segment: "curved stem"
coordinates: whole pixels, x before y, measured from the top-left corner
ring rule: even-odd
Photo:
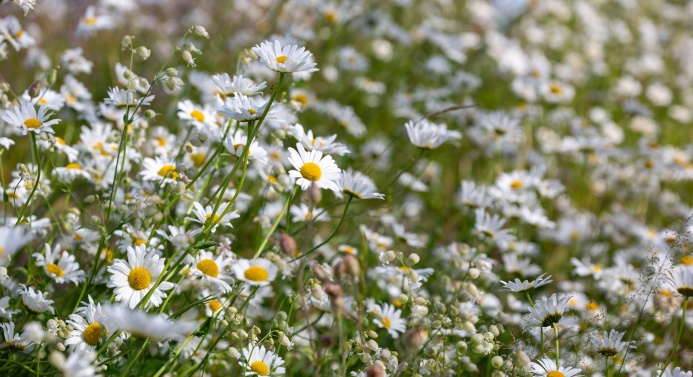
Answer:
[[[287,201],[282,210],[275,221],[273,225],[263,240],[263,241],[253,257],[253,259],[258,258],[268,241],[271,235],[273,234],[282,218],[287,214],[287,223],[288,221],[288,214],[289,208],[293,198],[297,191],[298,186],[291,192],[291,193]]]
[[[322,242],[297,258],[298,259],[307,257],[309,255],[330,241],[334,237],[341,226],[345,217],[350,204],[354,196],[349,196],[343,213],[337,226],[333,232],[331,233],[329,237]]]

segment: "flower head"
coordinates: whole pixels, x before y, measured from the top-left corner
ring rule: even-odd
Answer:
[[[125,302],[132,310],[145,297],[154,286],[158,278],[163,272],[165,263],[165,259],[161,258],[153,251],[147,252],[145,245],[139,245],[134,248],[130,247],[127,248],[127,261],[118,259],[107,269],[111,276],[107,286],[114,289],[115,297],[115,301]],[[158,307],[167,296],[164,292],[173,288],[175,284],[163,281],[155,290],[146,304],[144,308]]]
[[[60,123],[59,119],[48,120],[52,113],[53,112],[48,111],[48,108],[42,105],[39,108],[38,113],[32,103],[28,102],[23,104],[15,106],[13,109],[5,111],[2,116],[2,119],[8,123],[20,129],[23,135],[25,135],[29,132],[33,132],[37,134],[44,132],[53,134],[54,130],[50,126]]]
[[[290,155],[288,158],[289,162],[293,165],[296,170],[289,171],[289,175],[293,178],[297,178],[296,182],[303,190],[307,190],[310,186],[313,181],[321,188],[326,188],[335,191],[339,191],[339,187],[336,182],[340,179],[340,170],[337,166],[332,157],[327,155],[323,156],[322,152],[316,150],[306,151],[302,144],[297,144],[297,150],[289,148]]]
[[[281,46],[280,42],[275,40],[274,43],[266,41],[252,48],[252,51],[256,53],[265,64],[271,69],[278,72],[288,73],[299,72],[314,72],[319,70],[316,67],[316,63],[312,61],[312,53],[304,48],[294,45]]]

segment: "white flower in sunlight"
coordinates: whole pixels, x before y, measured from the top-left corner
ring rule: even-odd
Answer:
[[[218,113],[223,115],[230,119],[236,120],[240,122],[246,122],[259,120],[269,104],[268,100],[261,97],[250,97],[240,94],[228,99],[225,103],[218,111]],[[271,113],[272,108],[270,108]]]
[[[4,111],[1,118],[6,122],[20,129],[23,135],[25,135],[29,132],[33,132],[39,135],[41,132],[54,133],[54,131],[51,126],[59,123],[60,119],[47,120],[52,114],[52,112],[48,111],[48,108],[42,105],[39,107],[38,114],[33,104],[28,102],[23,104],[15,106],[13,109]]]
[[[242,281],[250,285],[259,286],[269,285],[276,277],[278,269],[271,261],[261,258],[248,260],[244,259],[239,260],[231,267],[237,279]]]
[[[127,261],[116,259],[111,266],[107,269],[111,276],[107,284],[108,288],[114,288],[115,300],[127,304],[132,310],[145,297],[154,286],[157,280],[163,272],[165,263],[165,259],[159,257],[154,250],[146,252],[146,245],[139,245],[134,248],[130,247],[127,248]],[[164,291],[170,290],[174,287],[173,283],[163,281],[155,290],[145,305],[145,308],[156,307],[162,304],[163,300],[167,295]]]
[[[194,218],[190,217],[187,217],[183,220],[192,221],[203,225],[209,221],[213,221],[217,223],[211,230],[212,234],[216,231],[219,226],[229,227],[233,227],[230,221],[240,217],[237,211],[231,211],[221,216],[227,208],[229,204],[228,202],[222,202],[214,215],[213,213],[214,206],[210,205],[204,207],[198,202],[194,202],[192,211],[195,216]]]
[[[266,349],[263,345],[255,346],[251,344],[247,347],[243,349],[243,356],[245,360],[246,371],[244,375],[249,376],[255,375],[259,376],[282,375],[285,373],[285,369],[282,365],[284,364],[284,360],[275,353]]]
[[[52,252],[49,244],[45,244],[45,257],[39,253],[34,253],[33,256],[37,260],[36,265],[43,268],[46,274],[60,284],[70,282],[77,284],[82,281],[84,281],[85,275],[84,271],[79,270],[79,265],[75,260],[75,256],[70,254],[66,251],[61,251],[61,245],[57,243]]]
[[[288,73],[299,72],[313,72],[318,71],[317,64],[312,61],[312,53],[304,48],[294,45],[281,46],[280,42],[275,40],[274,43],[266,41],[252,48],[252,51],[256,53],[265,64],[271,69],[278,72]]]
[[[308,189],[313,181],[321,188],[325,188],[334,191],[340,191],[336,181],[340,179],[340,174],[341,170],[337,166],[332,157],[327,155],[323,156],[322,152],[314,150],[307,152],[302,144],[297,144],[297,150],[289,148],[290,156],[287,158],[296,170],[288,171],[290,176],[297,179],[296,183],[304,190]]]
[[[39,291],[34,291],[33,287],[27,287],[21,284],[22,290],[18,291],[22,298],[24,305],[32,312],[39,314],[43,313],[47,311],[54,315],[54,309],[52,305],[54,301],[47,298],[47,294],[43,292]]]
[[[384,195],[379,193],[375,192],[376,188],[372,181],[360,173],[353,174],[347,171],[342,171],[340,178],[337,182],[337,185],[341,192],[357,199],[379,199],[384,200]]]
[[[224,73],[222,74],[212,75],[212,81],[219,91],[224,97],[231,97],[238,94],[247,96],[251,96],[262,92],[267,86],[266,82],[264,82],[257,84],[252,80],[241,75],[236,75],[230,78],[228,74]]]
[[[410,121],[405,124],[405,127],[411,143],[416,146],[423,149],[435,149],[447,141],[452,140],[459,140],[462,138],[462,134],[458,131],[448,130],[446,125],[442,124],[436,124],[425,119],[418,121]]]
[[[386,329],[393,338],[398,338],[400,333],[404,333],[406,330],[405,320],[401,318],[401,310],[396,308],[392,305],[385,303],[382,306],[375,303],[371,309],[376,317],[373,321],[380,327]]]
[[[197,323],[192,321],[184,320],[173,321],[165,315],[158,314],[150,315],[144,310],[132,310],[125,306],[113,304],[104,305],[104,309],[111,319],[114,330],[119,330],[124,331],[137,338],[147,338],[153,341],[161,341],[169,339],[176,340],[181,340],[190,333],[197,327]]]
[[[143,170],[139,173],[143,178],[144,180],[157,182],[162,181],[166,184],[176,184],[179,174],[177,171],[175,162],[162,159],[158,157],[155,159],[149,158],[145,158],[143,162]]]
[[[227,293],[231,291],[231,286],[226,282],[232,280],[232,277],[226,273],[227,267],[232,261],[220,255],[216,256],[212,253],[201,249],[198,255],[194,257],[189,255],[186,258],[186,262],[189,266],[189,270],[192,275],[200,277],[209,286],[212,291],[222,293]]]

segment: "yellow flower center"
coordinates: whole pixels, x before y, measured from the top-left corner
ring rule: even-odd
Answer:
[[[129,273],[128,278],[129,285],[135,290],[141,290],[146,288],[150,285],[151,281],[151,276],[147,270],[143,268],[139,267],[134,269]]]
[[[585,308],[588,310],[596,310],[600,307],[599,306],[597,303],[593,302],[589,302],[586,306]]]
[[[245,278],[251,281],[258,282],[266,281],[269,275],[267,271],[263,268],[259,266],[250,266],[244,273]]]
[[[193,110],[190,114],[190,116],[199,122],[204,122],[205,118],[204,114],[202,112],[197,110]]]
[[[66,144],[63,138],[59,137],[56,137],[56,139],[57,143],[61,145],[65,145]]]
[[[37,101],[41,104],[45,105],[47,102],[48,101],[44,98],[42,98]]]
[[[320,167],[316,164],[312,162],[306,162],[301,168],[300,172],[303,177],[304,178],[311,181],[318,181],[321,177],[322,173]]]
[[[0,256],[2,256],[4,252],[4,248],[2,247],[0,247]]]
[[[204,163],[206,155],[202,153],[193,153],[195,154],[191,154],[190,156],[195,166],[197,167],[201,166]]]
[[[279,64],[284,64],[288,57],[289,56],[283,55],[282,56],[278,56],[275,58],[276,62],[281,63]]]
[[[84,19],[84,23],[90,26],[94,26],[96,23],[96,18],[92,17],[88,17]]]
[[[328,11],[325,15],[326,19],[330,22],[332,22],[336,21],[337,17],[337,13],[334,11]]]
[[[63,277],[64,276],[64,272],[58,265],[54,264],[48,264],[46,267],[47,272],[54,275],[59,277]]]
[[[262,361],[254,361],[250,366],[251,371],[256,373],[261,376],[265,376],[269,375],[269,367]]]
[[[42,124],[43,123],[39,120],[35,118],[29,118],[24,121],[24,125],[28,128],[33,129],[38,129]]]
[[[691,266],[689,265],[693,265],[693,257],[690,255],[684,255],[680,260],[681,264]]]
[[[217,263],[210,259],[202,259],[196,266],[198,270],[206,275],[213,277],[217,277],[219,273],[219,269]]]
[[[21,29],[15,33],[15,37],[18,38],[19,38],[23,35],[24,31]]]
[[[248,109],[248,113],[252,115],[256,114],[257,111],[253,109]]]
[[[298,102],[302,104],[301,105],[305,107],[308,103],[309,101],[307,96],[303,94],[298,94],[293,97],[293,101],[294,100]]]
[[[165,165],[158,171],[158,175],[162,177],[167,178],[177,179],[179,175],[176,171],[176,169],[175,165],[169,164],[170,165]]]
[[[524,184],[518,179],[514,180],[513,180],[511,184],[511,188],[516,189],[520,189],[524,187]]]
[[[546,374],[546,377],[565,377],[565,376],[562,372],[556,371],[551,371]]]
[[[83,334],[83,338],[85,342],[94,347],[102,337],[102,328],[100,322],[94,322],[85,328]]]
[[[560,85],[556,84],[551,84],[550,87],[550,92],[553,94],[561,94],[563,91],[562,87]],[[551,377],[555,377],[557,376],[553,376]]]
[[[68,103],[72,104],[76,103],[76,98],[72,95],[69,93],[66,94],[66,99],[68,102]]]
[[[162,147],[166,146],[167,143],[165,138],[163,137],[155,137],[155,138],[157,142],[158,146]]]
[[[81,166],[79,164],[75,163],[70,163],[66,165],[66,168],[69,169],[78,170],[82,170]]]
[[[390,319],[387,317],[385,317],[382,321],[383,326],[388,329],[391,328],[391,324],[392,326]]]
[[[221,305],[220,301],[216,300],[211,300],[208,305],[209,305],[209,308],[214,312],[218,311],[221,307]]]
[[[145,245],[146,243],[147,242],[143,239],[136,239],[134,242],[134,243],[136,246]]]
[[[217,222],[219,219],[219,215],[214,215],[213,222]],[[210,219],[212,215],[213,214],[206,214],[205,217],[206,219]]]

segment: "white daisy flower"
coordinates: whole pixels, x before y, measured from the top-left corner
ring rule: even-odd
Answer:
[[[39,291],[34,291],[33,287],[27,287],[22,284],[22,289],[19,293],[25,306],[32,312],[39,314],[48,311],[52,314],[54,314],[54,309],[52,305],[54,301],[47,298],[47,294],[43,292]]]
[[[608,333],[605,331],[602,333],[593,333],[590,339],[593,346],[600,355],[607,357],[611,357],[616,355],[630,347],[628,342],[623,342],[622,339],[625,334],[624,332],[619,332],[613,329]]]
[[[556,294],[554,293],[549,298],[543,297],[543,299],[536,302],[534,307],[529,308],[530,312],[526,321],[527,327],[550,327],[554,324],[560,322],[567,304],[571,296],[566,295],[558,299]]]
[[[419,148],[428,149],[433,149],[437,148],[445,142],[449,140],[460,140],[462,137],[461,132],[448,130],[446,125],[433,123],[425,119],[418,121],[410,121],[405,124],[406,129],[411,143]]]
[[[233,135],[229,135],[224,141],[225,148],[233,155],[239,158],[241,157],[248,140],[246,135],[239,131]],[[262,166],[266,165],[269,159],[267,152],[256,140],[253,140],[249,147],[248,159],[256,161]]]
[[[664,377],[693,377],[693,372],[691,371],[685,371],[680,368],[681,367],[677,367],[672,371],[668,366],[666,370],[665,368],[663,375],[660,370],[656,375],[660,375]]]
[[[224,202],[219,207],[212,221],[216,221],[216,225],[211,230],[213,233],[217,231],[218,226],[233,227],[230,221],[240,217],[237,211],[231,211],[220,217],[220,214],[224,213],[224,212],[230,203]],[[204,207],[198,202],[194,202],[192,211],[196,218],[186,217],[184,220],[198,223],[203,225],[212,219],[213,207],[209,205]]]
[[[532,372],[535,376],[550,377],[578,377],[582,375],[578,375],[582,370],[578,368],[566,367],[558,367],[554,361],[550,359],[545,358],[531,363]]]
[[[213,253],[203,250],[201,250],[197,256],[193,257],[189,254],[186,258],[186,262],[189,266],[189,272],[194,276],[201,277],[203,281],[207,284],[212,291],[224,294],[231,291],[231,286],[225,281],[233,279],[230,275],[226,274],[226,270],[231,260],[227,259],[220,255],[215,257]]]
[[[255,375],[260,376],[281,375],[285,374],[285,368],[281,366],[284,364],[284,360],[275,353],[268,350],[263,345],[257,346],[250,345],[242,350],[243,356],[246,362],[246,370],[245,375],[248,376]]]
[[[318,71],[317,64],[312,61],[312,53],[304,48],[296,45],[288,45],[282,47],[279,41],[275,40],[274,43],[266,41],[252,48],[252,51],[256,53],[265,64],[271,69],[278,72],[288,73],[299,72],[313,72]]]
[[[188,121],[197,127],[204,127],[214,125],[216,121],[214,114],[205,107],[194,104],[191,100],[185,100],[178,103],[177,107],[179,111],[177,114],[180,119]]]
[[[26,233],[22,228],[10,226],[0,226],[0,266],[6,266],[10,261],[13,254],[31,240],[31,235]],[[9,195],[9,191],[5,192]],[[11,197],[9,201],[12,201]]]
[[[237,261],[232,267],[233,272],[237,279],[242,281],[250,285],[261,286],[269,285],[276,277],[278,269],[271,261],[263,258],[251,259],[253,260],[242,259]]]
[[[504,289],[514,292],[521,292],[536,288],[548,284],[552,282],[551,277],[552,276],[544,277],[545,274],[542,274],[533,281],[529,282],[527,279],[523,282],[516,278],[514,282],[512,281],[501,281]]]
[[[52,90],[48,89],[49,90],[42,90],[39,96],[32,98],[29,94],[28,90],[23,93],[21,97],[22,102],[31,102],[35,106],[45,106],[49,110],[55,111],[59,111],[63,107],[65,103],[65,99],[63,95],[56,92]]]
[[[108,92],[109,98],[105,99],[103,103],[109,104],[115,106],[119,108],[124,108],[128,106],[133,108],[138,106],[137,105],[141,103],[140,107],[150,105],[155,96],[151,95],[143,98],[136,97],[136,93],[134,91],[113,87]]]
[[[19,310],[17,309],[11,309],[9,304],[10,298],[9,296],[5,296],[0,299],[0,318],[5,318],[3,319],[11,320],[12,316],[13,315],[19,312]]]
[[[375,304],[373,306],[374,314],[378,317],[373,320],[379,327],[387,329],[387,330],[393,338],[398,338],[400,333],[404,333],[406,330],[405,320],[401,318],[401,310],[396,308],[392,305],[383,302],[382,306]]]
[[[295,222],[314,221],[312,222],[326,221],[329,219],[326,215],[326,213],[323,209],[309,206],[303,203],[292,206],[289,213],[293,216],[291,221]]]
[[[113,27],[113,21],[110,16],[104,15],[97,15],[94,6],[89,6],[86,10],[84,17],[80,19],[80,21],[77,27],[76,33],[78,36],[82,36],[89,35],[96,31],[100,30],[109,29]]]
[[[218,111],[218,113],[223,115],[230,119],[236,120],[240,122],[247,122],[260,119],[269,103],[267,100],[261,97],[250,97],[240,94],[239,95],[229,98],[225,103]]]
[[[149,292],[154,286],[158,278],[163,272],[165,263],[165,259],[156,255],[154,250],[147,253],[145,245],[139,245],[134,248],[130,247],[127,248],[127,262],[119,259],[114,260],[113,264],[107,269],[111,276],[107,286],[114,289],[116,296],[114,300],[125,303],[133,310],[137,305]],[[163,281],[155,290],[146,304],[145,309],[152,307],[158,307],[168,295],[164,292],[173,288],[174,284],[169,282]]]
[[[44,268],[45,273],[59,284],[70,282],[77,284],[85,280],[85,273],[79,269],[79,264],[75,260],[75,256],[70,254],[66,251],[61,251],[61,245],[57,243],[52,252],[49,244],[45,243],[45,257],[39,253],[34,253],[33,256],[37,260],[36,265]]]
[[[77,311],[82,314],[71,314],[66,322],[74,328],[70,333],[70,337],[65,340],[64,344],[70,347],[73,352],[82,354],[87,352],[96,350],[96,346],[101,339],[110,335],[110,330],[109,319],[106,314],[102,309],[100,304],[91,302]]]
[[[340,191],[336,181],[340,179],[340,170],[337,166],[332,157],[327,155],[323,156],[322,152],[314,150],[308,152],[304,149],[303,145],[299,143],[297,149],[289,148],[289,155],[288,160],[293,165],[296,170],[289,171],[289,175],[293,178],[297,178],[296,182],[303,190],[307,190],[310,186],[313,181],[321,188],[325,188],[334,191]]]
[[[25,103],[17,106],[10,110],[6,110],[2,115],[2,119],[8,123],[20,129],[23,135],[25,135],[29,132],[33,132],[39,134],[42,132],[51,133],[55,133],[51,126],[59,123],[60,119],[47,120],[52,114],[47,107],[40,105],[38,114],[32,103]]]
[[[257,84],[252,80],[241,75],[236,75],[231,79],[227,73],[212,75],[212,81],[218,89],[220,94],[224,97],[232,97],[238,94],[247,96],[251,96],[259,93],[267,87],[266,82],[264,82]]]
[[[148,158],[144,158],[143,165],[144,169],[139,173],[143,178],[144,180],[157,182],[162,181],[166,184],[176,184],[179,174],[176,170],[176,166],[174,162],[165,160],[158,157],[156,159]]]
[[[673,292],[677,292],[683,296],[689,297],[693,296],[693,268],[684,265],[675,267],[667,271],[663,279],[663,288]]]
[[[98,376],[101,374],[97,374],[97,368],[92,364],[96,359],[96,353],[88,351],[83,353],[73,353],[68,356],[60,366],[56,366],[62,373],[63,376],[80,377],[87,377]]]
[[[315,136],[311,130],[305,131],[302,125],[297,123],[290,130],[290,134],[296,138],[307,150],[312,150],[314,149],[322,152],[326,154],[334,154],[342,156],[351,152],[349,150],[345,144],[334,142],[337,137],[336,134],[326,138]]]
[[[384,194],[382,194],[375,192],[376,188],[371,180],[364,179],[362,174],[359,173],[352,175],[351,172],[343,171],[342,170],[340,178],[337,182],[337,185],[341,192],[358,199],[379,199],[384,200]]]
[[[508,243],[516,240],[515,236],[510,233],[511,229],[503,229],[506,220],[501,218],[499,215],[491,215],[482,208],[477,208],[475,211],[475,228],[476,232],[497,243]]]
[[[20,334],[15,333],[15,325],[13,321],[8,323],[1,323],[0,327],[3,330],[4,342],[10,350],[18,352],[29,353],[34,349],[36,345],[24,334],[20,335]]]
[[[104,310],[108,313],[114,331],[118,330],[126,332],[135,337],[144,339],[147,338],[153,341],[161,341],[169,339],[178,340],[182,339],[197,327],[197,323],[185,320],[172,321],[166,315],[149,315],[143,310],[133,310],[121,305],[110,304],[104,306]]]

